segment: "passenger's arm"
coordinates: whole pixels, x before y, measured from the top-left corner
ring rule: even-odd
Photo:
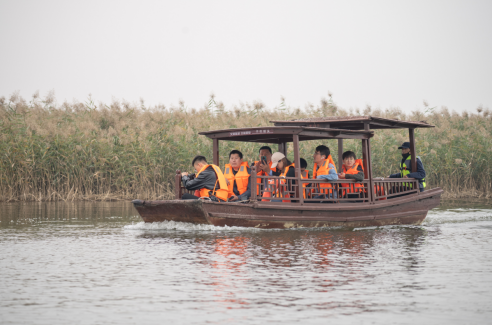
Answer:
[[[211,168],[207,168],[207,169],[201,172],[195,179],[191,180],[190,180],[188,176],[183,176],[182,180],[184,185],[186,189],[191,190],[197,190],[206,187],[207,183],[209,186],[213,178],[214,178],[213,182],[215,183],[216,178],[215,173]]]
[[[417,171],[415,172],[413,172],[407,175],[408,178],[424,179],[426,177],[426,173],[423,166],[422,161],[421,163],[420,159],[417,159]]]
[[[361,166],[358,166],[357,168],[358,174],[345,174],[345,178],[348,179],[355,179],[357,183],[358,182],[362,182],[364,179],[364,173]]]
[[[329,168],[331,165],[331,168],[329,169],[329,173],[324,175],[319,175],[318,174],[317,179],[325,179],[329,181],[334,181],[338,180],[338,175],[335,170],[332,164],[329,164]]]
[[[401,174],[400,173],[397,173],[389,175],[389,178],[401,178]]]

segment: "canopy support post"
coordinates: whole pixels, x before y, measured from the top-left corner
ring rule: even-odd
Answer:
[[[216,138],[214,138],[213,141],[213,164],[219,166],[219,140]]]
[[[343,152],[343,139],[338,139],[338,171],[341,172],[343,163],[343,158],[342,160]]]
[[[301,181],[300,162],[299,141],[299,135],[294,133],[293,137],[294,155],[295,171],[295,175],[297,184],[297,188],[296,195],[299,199],[300,205],[303,205],[304,203],[303,193],[303,189]]]
[[[370,138],[369,138],[365,140],[366,144],[366,151],[367,163],[366,163],[368,170],[367,174],[369,181],[369,185],[370,201],[373,202],[375,201],[374,185],[373,181],[372,168],[371,149],[370,144]],[[370,131],[370,124],[368,123],[364,123],[364,130],[366,131]]]
[[[252,166],[251,169],[251,198],[250,198],[252,202],[256,202],[257,200],[257,175],[256,166]]]
[[[284,141],[283,143],[279,143],[278,146],[278,151],[285,155],[286,157],[287,155],[287,145]]]
[[[364,178],[369,180],[369,184],[368,186],[369,188],[367,189],[368,197],[369,202],[373,202],[373,195],[372,176],[370,171],[369,156],[370,156],[368,146],[368,140],[363,138],[362,143],[362,150],[364,173]]]
[[[414,129],[410,128],[409,131],[410,152],[411,158],[411,168],[412,172],[416,172],[417,170],[416,155],[415,148],[415,144]]]

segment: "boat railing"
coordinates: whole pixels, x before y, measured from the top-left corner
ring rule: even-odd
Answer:
[[[406,179],[396,178],[382,178],[364,179],[361,183],[354,180],[345,180],[329,181],[321,179],[301,179],[302,190],[299,190],[299,183],[297,177],[263,176],[259,176],[252,172],[251,182],[258,186],[251,186],[251,200],[254,201],[274,203],[281,202],[298,203],[302,204],[307,203],[365,203],[379,201],[403,196],[419,194],[419,187],[418,180],[410,178]],[[184,193],[194,194],[194,190],[188,190],[182,185],[181,178],[181,172],[177,169],[175,177],[175,199],[180,199]],[[374,188],[370,192],[371,183]]]
[[[400,178],[373,178],[374,188],[374,195],[376,200],[383,200],[388,198],[392,198],[409,195],[417,195],[420,193],[419,184],[418,180],[413,178],[404,179]]]
[[[367,179],[361,182],[355,182],[355,180],[344,180],[330,181],[319,179],[301,179],[302,188],[299,192],[299,187],[297,178],[293,177],[265,176],[257,176],[257,185],[256,189],[258,190],[257,199],[262,202],[287,202],[298,203],[302,201],[304,203],[353,203],[370,202],[370,198],[368,189],[371,182]]]
[[[300,179],[301,190],[299,190],[299,182],[297,177],[264,176],[252,175],[252,181],[258,185],[252,187],[252,195],[251,199],[254,201],[275,203],[280,202],[300,203],[301,205],[305,203],[364,203],[382,201],[387,199],[410,195],[419,195],[419,190],[418,182],[416,179],[386,178],[364,179],[361,183],[354,180],[345,180],[329,181],[321,179]]]

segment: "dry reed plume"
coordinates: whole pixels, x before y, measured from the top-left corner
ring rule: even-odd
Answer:
[[[15,94],[8,99],[0,97],[0,201],[25,200],[49,201],[56,200],[161,199],[173,197],[175,169],[191,171],[190,161],[197,153],[212,158],[211,141],[197,132],[208,130],[272,125],[269,120],[292,119],[327,116],[368,115],[405,120],[424,120],[437,126],[433,129],[416,129],[417,152],[426,167],[428,185],[444,187],[446,197],[491,197],[492,170],[488,162],[492,160],[492,117],[489,110],[479,107],[476,113],[457,114],[446,109],[431,109],[424,103],[425,111],[406,114],[401,109],[373,110],[368,106],[363,112],[341,109],[329,99],[323,99],[319,105],[308,105],[303,109],[288,108],[283,104],[272,110],[266,109],[262,103],[245,104],[228,111],[212,97],[208,105],[200,109],[185,109],[183,103],[176,107],[157,106],[150,108],[125,102],[114,102],[110,105],[95,105],[89,97],[88,102],[57,105],[52,94],[41,100],[36,93],[30,102]],[[382,176],[397,172],[400,153],[396,148],[409,137],[407,130],[378,130],[371,141],[374,176]],[[249,162],[257,159],[258,144],[235,142],[221,142],[221,166],[228,160],[228,152],[233,149],[241,150]],[[320,141],[311,141],[301,144],[301,154],[312,167],[312,153]],[[360,156],[361,148],[359,141],[345,140],[344,150],[353,150]],[[323,142],[331,147],[336,162],[336,139]],[[292,157],[292,144],[288,150]]]

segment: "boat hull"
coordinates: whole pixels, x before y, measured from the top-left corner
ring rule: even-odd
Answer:
[[[142,201],[138,200],[133,201],[135,207],[145,222],[177,221],[218,226],[233,226],[263,228],[280,228],[278,229],[309,227],[349,227],[347,228],[393,225],[418,225],[422,223],[429,210],[439,205],[442,190],[438,188],[418,194],[419,195],[374,202],[374,204],[364,203],[342,204],[306,204],[302,206],[288,203],[276,203],[258,202],[251,204],[229,203],[219,203],[197,200]]]

